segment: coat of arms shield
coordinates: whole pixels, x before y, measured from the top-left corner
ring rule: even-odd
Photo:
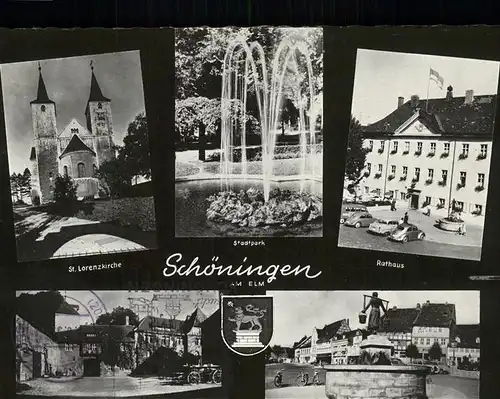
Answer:
[[[249,356],[256,355],[262,352],[269,346],[273,333],[273,297],[264,295],[249,295],[245,296],[222,296],[221,317],[221,334],[223,340],[230,350],[242,356]]]

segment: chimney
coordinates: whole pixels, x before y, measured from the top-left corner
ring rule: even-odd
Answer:
[[[464,103],[465,105],[469,105],[473,103],[474,99],[474,91],[472,90],[466,90],[465,95],[465,99]]]
[[[450,86],[448,86],[446,96],[446,100],[452,100],[453,98],[453,88],[450,84]]]
[[[419,100],[420,100],[418,95],[412,95],[410,99],[411,103],[411,107],[413,108],[417,108],[419,105]]]
[[[400,96],[398,98],[398,108],[402,106],[404,103],[404,97]]]
[[[128,326],[129,324],[129,316],[125,316],[125,325]]]

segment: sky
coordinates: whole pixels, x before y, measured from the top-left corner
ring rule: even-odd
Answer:
[[[92,60],[95,74],[104,95],[112,100],[111,104],[115,144],[121,144],[129,123],[141,112],[145,110],[142,76],[139,51],[123,52],[46,60],[40,60],[43,76],[49,97],[57,105],[57,131],[61,132],[73,117],[86,127],[85,109],[89,97],[91,77],[90,61]],[[29,159],[34,136],[33,132],[30,102],[36,98],[38,85],[38,60],[25,62],[4,64],[0,65],[0,71],[7,139],[10,172],[22,173],[26,167],[32,168]]]
[[[154,294],[180,298],[181,311],[176,317],[178,320],[185,320],[186,316],[191,314],[195,309],[197,305],[200,309],[207,317],[214,313],[219,307],[219,295],[218,291],[121,291],[75,291],[71,290],[65,291],[58,291],[65,297],[67,303],[80,306],[78,311],[81,315],[80,324],[92,324],[92,319],[88,314],[81,304],[87,304],[90,300],[95,299],[95,295],[99,297],[105,305],[107,312],[111,312],[115,308],[119,306],[130,308],[130,303],[128,298],[143,298],[151,301]],[[162,313],[166,319],[170,317],[165,309],[166,300],[163,299],[156,302],[157,311],[152,316],[160,316]],[[18,296],[24,293],[34,294],[38,291],[19,291],[15,293]],[[146,314],[142,313],[137,313],[141,320]]]
[[[357,53],[352,106],[352,114],[364,125],[376,122],[396,109],[399,95],[404,97],[406,103],[412,95],[417,94],[422,99],[427,98],[427,90],[429,86],[429,98],[445,98],[448,86],[452,85],[454,96],[464,96],[466,90],[473,89],[475,95],[489,95],[497,93],[500,62],[449,57],[359,49]],[[430,68],[436,71],[444,80],[443,88],[439,89],[438,85],[432,81],[428,85]]]
[[[274,331],[271,345],[291,346],[305,335],[311,335],[313,327],[321,328],[330,323],[348,318],[351,329],[366,328],[366,325],[360,325],[357,317],[363,306],[363,294],[370,295],[375,291],[379,292],[379,298],[389,300],[389,308],[395,305],[399,308],[416,307],[417,302],[421,304],[428,300],[432,303],[455,303],[456,310],[457,324],[479,324],[480,309],[479,311],[480,296],[479,291],[379,291],[375,289],[362,291],[273,291],[266,293],[274,297]]]

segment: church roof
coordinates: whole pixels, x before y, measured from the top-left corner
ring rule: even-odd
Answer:
[[[414,114],[418,107],[420,110],[420,120],[432,128],[431,131],[437,130],[436,133],[446,134],[469,135],[491,135],[493,132],[497,95],[476,95],[472,104],[465,104],[465,97],[454,97],[450,99],[442,98],[429,99],[428,101],[420,99],[416,107],[410,100],[405,103],[383,118],[376,122],[363,127],[363,131],[367,133],[393,133]]]
[[[63,152],[62,153],[59,158],[61,159],[61,158],[69,153],[79,151],[86,151],[91,152],[95,157],[96,153],[93,150],[88,147],[79,137],[79,136],[75,134],[70,141]]]
[[[88,102],[98,102],[103,101],[101,102],[111,101],[110,99],[104,96],[101,89],[96,77],[94,73],[93,67],[92,66],[91,82],[90,93]]]
[[[38,87],[37,98],[30,103],[30,104],[34,104],[36,103],[41,104],[45,104],[50,103],[54,104],[54,101],[51,100],[48,96],[48,95],[43,77],[41,70],[41,66],[38,67],[39,71],[39,78]]]

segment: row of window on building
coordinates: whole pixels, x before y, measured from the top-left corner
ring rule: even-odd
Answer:
[[[484,189],[485,181],[485,173],[477,173],[477,183],[476,190]],[[448,179],[448,170],[443,169],[441,172],[441,180],[439,181],[439,185],[446,186]],[[460,180],[459,184],[461,188],[466,186],[467,178],[467,171],[460,171]],[[427,172],[427,178],[426,183],[431,184],[434,179],[434,168],[428,168]],[[421,167],[414,167],[414,174],[412,180],[414,182],[420,181]],[[406,180],[408,175],[408,166],[402,166],[402,175],[400,179],[402,181]],[[391,173],[388,178],[394,178],[397,172],[396,165],[391,165]],[[383,172],[383,164],[378,164],[378,170],[375,177],[380,177]],[[368,162],[366,166],[368,174],[371,174],[372,164]]]
[[[480,144],[479,150],[480,150],[477,158],[478,160],[487,158],[488,148],[488,144]],[[458,157],[463,159],[468,157],[470,148],[470,144],[466,143],[462,143],[462,150]],[[450,148],[450,142],[444,142],[443,145],[443,151],[441,155],[443,157],[449,156]],[[435,155],[437,148],[437,142],[430,142],[428,155]],[[391,154],[397,154],[399,146],[399,141],[392,141],[392,147]],[[415,150],[415,155],[420,155],[423,151],[423,142],[419,141]],[[403,155],[409,154],[411,145],[410,141],[405,141],[404,146]],[[378,151],[381,155],[385,150],[385,140],[381,140],[380,145]],[[368,149],[369,152],[373,151],[374,144],[374,140],[369,140],[369,144]]]
[[[436,198],[437,202],[435,202],[436,208],[442,209],[447,206],[445,198]],[[475,204],[471,212],[476,215],[482,215],[483,210],[483,206],[480,204]],[[369,186],[365,186],[365,193],[368,194],[373,193],[378,196],[382,195],[381,189],[377,188],[371,191]],[[465,205],[463,201],[455,201],[455,210],[465,211]],[[406,192],[400,192],[400,196],[399,199],[405,201],[410,197]],[[426,196],[424,203],[427,205],[433,205],[432,196]],[[394,190],[388,190],[388,196],[392,198],[394,195]]]

